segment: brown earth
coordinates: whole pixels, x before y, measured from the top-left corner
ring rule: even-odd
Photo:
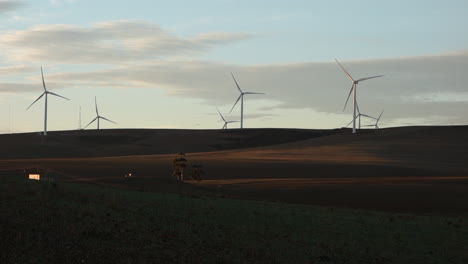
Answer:
[[[408,127],[367,130],[353,136],[348,129],[327,130],[272,129],[221,130],[111,130],[76,132],[52,132],[45,143],[40,144],[41,136],[29,134],[1,135],[0,140],[4,150],[0,155],[0,169],[5,173],[11,173],[14,169],[43,168],[59,173],[62,180],[94,183],[150,191],[163,191],[184,193],[192,195],[211,195],[237,198],[311,204],[323,206],[344,207],[419,213],[468,215],[468,126],[448,126],[444,127]],[[176,152],[186,152],[189,164],[203,164],[206,174],[201,182],[189,181],[185,184],[177,184],[171,176],[172,160]],[[137,177],[124,180],[123,173],[131,172]]]

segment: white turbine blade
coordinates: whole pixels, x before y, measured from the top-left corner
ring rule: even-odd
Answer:
[[[370,77],[362,78],[356,81],[358,81],[358,82],[367,80],[375,78],[383,77],[385,75],[377,75],[379,76],[374,76]]]
[[[359,107],[357,102],[356,101],[357,112],[360,116],[361,115]]]
[[[225,118],[223,116],[219,110],[220,109],[216,108],[223,121],[226,122]]]
[[[41,65],[41,72],[43,87],[45,91],[47,91],[44,79],[43,70]]]
[[[377,118],[364,114],[359,114],[362,116],[367,117],[372,119],[377,120]]]
[[[239,122],[241,121],[228,121],[225,123],[234,123]]]
[[[233,78],[238,89],[241,93],[243,93],[241,89],[234,76],[232,72],[231,71],[232,78]]]
[[[384,108],[381,113],[377,119],[377,124],[380,119],[383,113],[384,113]]]
[[[354,82],[353,84],[350,91],[345,104],[343,110],[344,111],[346,107],[350,97],[352,93],[355,86]]]
[[[352,121],[351,121],[344,127],[347,127],[355,120],[359,117],[359,114],[355,116]]]
[[[264,93],[250,92],[246,92],[244,93],[242,94],[266,94]]]
[[[231,109],[229,113],[231,113],[234,108],[239,101],[243,95],[242,93],[238,98],[235,103]]]
[[[225,121],[225,123],[222,128],[222,129],[226,129],[227,127],[227,123]]]
[[[82,129],[84,130],[85,129],[95,121],[99,118],[97,117],[95,118]]]
[[[27,110],[39,100],[47,93],[46,92],[42,93],[29,107],[25,110]]]
[[[382,115],[384,111],[384,108],[379,116],[377,120],[376,118],[376,123],[375,124],[376,128],[380,128],[378,126],[378,124]]]
[[[95,107],[96,113],[99,117],[98,111],[97,100],[95,95]]]
[[[374,127],[376,125],[363,125],[363,127]]]
[[[350,79],[350,80],[354,82],[354,80],[350,74],[348,72],[339,62],[335,57],[335,59],[336,61],[344,72]]]
[[[47,92],[47,93],[55,96],[60,97],[67,100],[71,100],[67,98],[52,92]]]
[[[117,124],[117,123],[104,117],[100,116],[100,118],[112,123]]]

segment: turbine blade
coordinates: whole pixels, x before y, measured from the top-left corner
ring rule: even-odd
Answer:
[[[60,97],[67,100],[71,100],[67,98],[52,92],[47,92],[50,94],[55,96]]]
[[[239,122],[241,121],[227,121],[227,123],[234,123]]]
[[[376,126],[379,121],[384,111],[384,108],[381,113],[377,119]]]
[[[47,91],[44,79],[43,70],[42,65],[41,67],[41,72],[42,80],[44,91]]]
[[[231,113],[234,108],[239,101],[243,95],[242,93],[238,98],[235,103],[231,109],[229,113]]]
[[[216,108],[223,121],[226,122],[225,118],[223,116],[219,110],[220,109]]]
[[[227,127],[227,123],[225,123],[222,128],[222,129],[226,129]]]
[[[264,93],[250,92],[246,92],[244,93],[242,94],[266,94]]]
[[[100,116],[100,118],[112,123],[117,124],[117,123],[104,117]]]
[[[99,117],[98,111],[97,100],[95,95],[95,107],[96,113]]]
[[[350,97],[352,93],[355,86],[355,84],[353,83],[348,96],[345,104],[343,110],[344,111],[346,107]]]
[[[345,68],[341,65],[337,59],[335,58],[336,61],[344,72],[350,79],[350,80],[354,82],[355,81]]]
[[[359,114],[362,116],[367,117],[372,119],[377,120],[377,118],[364,114]]]
[[[374,76],[370,77],[362,78],[356,81],[358,81],[358,82],[367,80],[380,77],[383,77],[385,75],[377,75],[379,76]]]
[[[97,117],[95,118],[82,129],[84,130],[85,129],[95,121],[99,118]]]
[[[243,93],[241,89],[234,76],[232,72],[231,73],[232,77],[234,80],[237,87],[241,94],[242,93]]]
[[[45,92],[43,93],[30,105],[29,106],[26,110],[27,110],[39,100],[47,93]]]
[[[361,115],[358,104],[356,101],[357,112],[360,116]]]
[[[345,127],[347,128],[350,124],[353,124],[351,123],[355,120],[354,119],[348,123]]]

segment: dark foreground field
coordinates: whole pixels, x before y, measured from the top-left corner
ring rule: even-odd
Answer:
[[[35,134],[0,135],[0,143],[7,147],[0,154],[2,257],[8,262],[107,262],[111,263],[170,262],[210,262],[369,263],[467,263],[468,239],[468,126],[448,127],[408,127],[361,131],[358,135],[351,135],[348,130],[247,129],[243,130],[128,130],[52,132],[45,142]],[[177,152],[185,152],[189,165],[203,164],[206,174],[203,181],[176,182],[171,175],[173,158]],[[55,187],[49,183],[25,181],[24,169],[28,171],[38,170],[59,176]],[[124,179],[123,175],[130,172],[136,177]]]
[[[60,182],[55,185],[45,182],[34,182],[19,178],[5,176],[0,178],[0,235],[0,263],[466,263],[468,259],[468,223],[466,218],[387,213],[286,204],[215,198],[204,196],[132,191],[92,185],[74,184]]]

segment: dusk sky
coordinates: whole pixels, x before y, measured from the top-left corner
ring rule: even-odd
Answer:
[[[43,131],[44,100],[40,101],[28,110],[24,110],[43,92],[40,77],[40,66],[44,68],[45,79],[48,90],[72,99],[68,101],[49,96],[49,130],[72,130],[78,128],[79,108],[81,104],[83,126],[94,118],[94,96],[97,96],[100,113],[118,124],[101,121],[101,128],[162,128],[215,129],[223,126],[216,111],[216,106],[231,120],[239,120],[240,107],[236,107],[229,116],[229,111],[239,94],[230,75],[233,71],[243,91],[262,92],[267,94],[246,96],[244,127],[335,128],[344,126],[351,120],[352,104],[342,111],[351,83],[335,62],[335,57],[357,78],[383,74],[383,77],[358,84],[358,99],[361,112],[375,117],[385,108],[380,126],[433,125],[468,124],[468,0],[364,1],[295,1],[226,0],[196,1],[130,1],[50,0],[10,1],[0,0],[0,133]]]

